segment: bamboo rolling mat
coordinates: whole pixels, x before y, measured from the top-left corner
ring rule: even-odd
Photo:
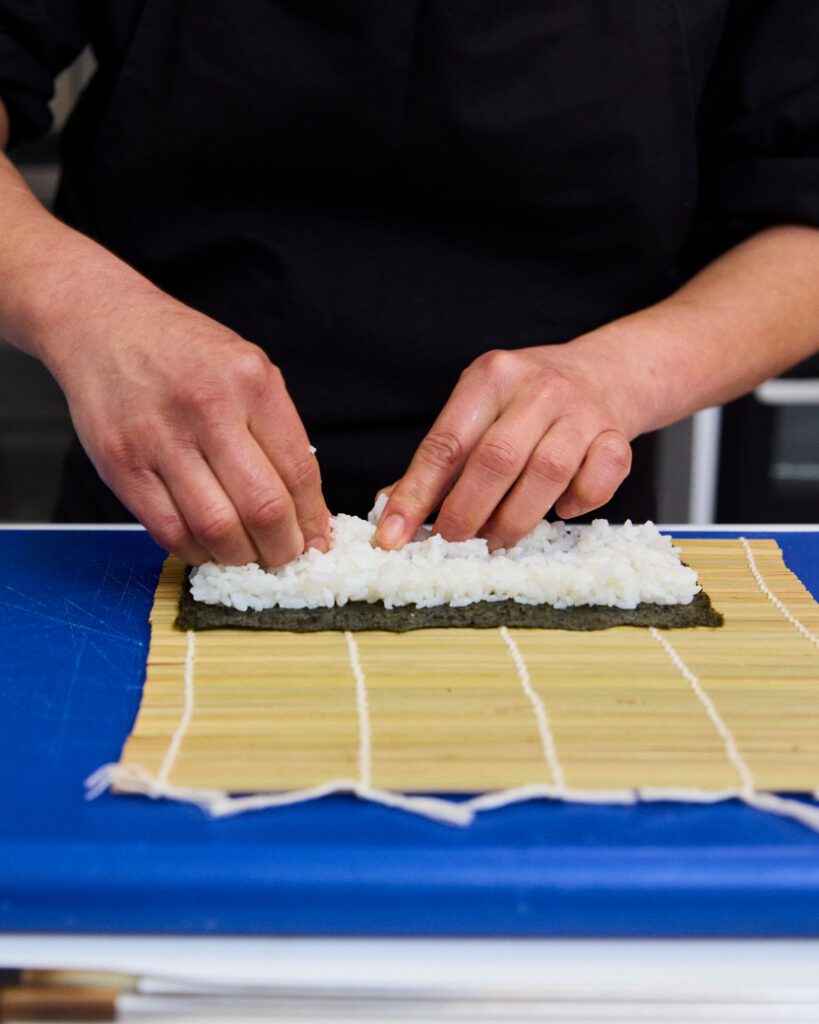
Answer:
[[[173,627],[184,569],[178,560],[168,559],[155,596],[146,683],[137,722],[116,766],[92,780],[98,787],[194,801],[218,815],[346,790],[463,824],[479,809],[538,795],[577,800],[628,802],[638,799],[716,800],[731,796],[797,817],[819,829],[819,807],[769,796],[773,790],[815,794],[819,785],[819,605],[786,566],[774,540],[688,539],[675,542],[726,620],[724,627],[664,631],[623,626],[586,634],[555,630],[427,630],[404,634],[378,632],[290,634],[221,630],[187,634]],[[466,803],[403,796],[409,794],[486,794]]]

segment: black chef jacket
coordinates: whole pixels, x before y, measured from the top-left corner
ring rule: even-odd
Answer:
[[[812,0],[264,0],[0,0],[0,92],[10,111],[13,144],[48,130],[52,78],[90,42],[100,67],[65,133],[60,215],[125,258],[164,289],[260,345],[281,368],[320,456],[330,508],[363,512],[377,487],[397,478],[464,367],[485,350],[561,342],[663,298],[698,266],[756,230],[776,222],[819,223],[819,2]],[[62,513],[96,520],[116,513],[105,491],[75,454]],[[637,466],[610,515],[643,518],[652,514],[647,452],[638,445]]]

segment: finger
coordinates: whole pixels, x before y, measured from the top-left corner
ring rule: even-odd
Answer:
[[[291,497],[295,512],[295,518],[302,537],[302,550],[310,546],[326,552],[328,545],[330,522],[330,514],[323,496],[319,464],[299,415],[279,376],[279,383],[268,391],[250,421],[250,431],[264,454],[275,469]]]
[[[150,470],[139,478],[130,478],[124,485],[116,488],[118,497],[143,525],[157,544],[191,565],[199,565],[210,560],[210,554],[195,541],[169,491],[161,479]]]
[[[632,458],[631,447],[626,437],[614,430],[608,430],[597,436],[590,447],[583,463],[566,492],[557,502],[556,511],[563,518],[572,518],[594,510],[609,501],[630,471]]]
[[[296,521],[302,541],[302,550],[312,547],[325,552],[328,548],[330,525],[330,513],[323,497],[319,464],[314,453],[309,452],[309,446],[303,454],[300,450],[293,450],[279,457],[276,462],[276,467],[292,499]]]
[[[442,504],[434,529],[448,541],[465,541],[476,536],[519,477],[548,423],[544,425],[544,410],[538,403],[526,402],[512,407],[491,426],[472,451],[459,478]]]
[[[543,518],[555,502],[566,490],[582,463],[590,443],[590,431],[585,431],[582,425],[563,419],[556,422],[537,444],[519,478],[481,531],[491,550],[513,546]]]
[[[258,560],[259,553],[246,531],[235,507],[201,452],[187,451],[183,457],[177,453],[159,460],[158,469],[175,503],[179,509],[195,541],[208,552],[211,559],[224,565],[241,565]]]
[[[368,515],[368,521],[377,527],[379,523],[390,496],[396,485],[397,484],[393,483],[387,487],[382,488],[377,491],[375,497],[372,507]]]
[[[266,455],[247,430],[233,432],[224,431],[217,436],[208,436],[205,447],[205,455],[214,473],[239,516],[245,532],[251,538],[264,566],[275,567],[286,564],[300,555],[304,549],[304,539],[298,523],[293,497]],[[305,454],[310,454],[305,446]]]
[[[396,481],[391,484],[387,486],[378,489],[375,496],[375,502],[383,495],[385,495],[389,498],[391,496],[397,485],[398,481]]]
[[[397,549],[410,540],[447,493],[462,470],[471,452],[501,412],[497,396],[477,375],[466,374],[456,387],[446,405],[417,450],[406,473],[396,484],[380,520],[375,540],[382,548]]]

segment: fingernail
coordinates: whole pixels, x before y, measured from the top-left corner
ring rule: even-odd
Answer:
[[[392,513],[383,520],[380,524],[376,535],[376,539],[381,546],[388,547],[398,546],[406,533],[406,524],[402,515]]]
[[[328,550],[328,545],[327,540],[324,536],[315,537],[307,542],[305,550],[316,550],[322,553],[326,553]]]
[[[500,537],[492,533],[487,532],[480,535],[486,541],[489,551],[493,552],[502,548],[505,548],[505,544]]]

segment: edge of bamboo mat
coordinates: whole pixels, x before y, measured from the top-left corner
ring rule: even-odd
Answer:
[[[388,678],[370,696],[377,769],[380,755],[385,786],[406,791],[443,792],[475,792],[491,788],[485,769],[478,770],[492,750],[514,760],[514,752],[539,773],[528,781],[547,786],[553,783],[539,758],[537,735],[526,703],[493,685],[500,664],[508,675],[510,669],[497,649],[497,630],[435,630],[406,634],[361,633],[362,662],[375,664],[390,644],[386,637],[400,637],[415,649],[411,667],[398,665],[395,681]],[[194,758],[204,763],[213,762],[209,750],[230,697],[230,673],[252,667],[259,677],[251,692],[250,735],[255,721],[252,709],[264,705],[264,689],[271,684],[269,674],[285,657],[276,647],[287,648],[292,678],[282,714],[286,723],[300,723],[299,696],[316,688],[316,677],[299,671],[298,660],[308,652],[313,665],[323,672],[324,695],[318,686],[317,696],[330,702],[326,716],[316,704],[309,716],[309,742],[303,747],[323,769],[317,773],[300,768],[298,742],[290,749],[280,735],[276,757],[291,759],[278,787],[239,784],[223,788],[227,791],[279,791],[355,775],[356,715],[349,667],[343,659],[336,674],[329,670],[340,651],[340,634],[249,634],[232,630],[213,630],[202,643],[206,661],[196,664],[212,676],[206,701],[211,701],[212,732],[194,730],[188,738]],[[797,713],[791,714],[786,727],[808,730],[805,713],[814,699],[815,664],[811,662],[812,675],[788,674],[788,659],[783,663],[783,646],[795,650],[791,628],[742,567],[745,558],[736,539],[675,539],[685,558],[696,570],[718,609],[726,613],[726,625],[716,630],[706,626],[672,632],[675,646],[685,648],[687,660],[696,660],[697,636],[714,635],[711,652],[715,692],[739,734],[752,748],[759,763],[765,761],[764,734],[742,719],[741,710],[732,706],[730,669],[749,657],[768,664],[796,695]],[[576,789],[603,790],[599,768],[614,757],[619,749],[599,723],[585,735],[593,741],[584,748],[578,713],[594,718],[594,700],[605,702],[615,686],[636,689],[643,703],[652,699],[650,680],[661,670],[663,680],[673,678],[659,648],[643,655],[643,677],[634,663],[634,647],[642,647],[646,631],[638,627],[617,627],[596,633],[572,634],[563,630],[520,631],[519,646],[529,648],[539,641],[550,650],[553,664],[558,654],[572,665],[585,684],[583,689],[565,682],[551,698],[559,747],[561,738],[569,768],[584,785]],[[461,748],[473,782],[441,787],[424,767],[424,757],[410,758],[420,784],[406,786],[383,751],[400,751],[408,697],[415,701],[422,723],[434,714],[442,679],[452,689],[460,653],[477,657],[477,667],[482,668],[492,647],[491,669],[476,688],[459,679],[460,696],[474,721],[482,720],[480,702],[487,695],[496,702],[488,748],[485,733]],[[169,558],[160,579],[151,616],[152,630],[147,679],[137,720],[120,756],[120,765],[138,765],[150,774],[158,771],[173,728],[178,724],[183,702],[186,634],[172,627],[184,570],[182,563]],[[749,541],[758,566],[769,583],[812,629],[819,629],[819,606],[786,564],[774,539]],[[699,786],[705,793],[723,793],[733,790],[717,740],[698,723],[695,746],[682,753],[694,764],[722,765],[711,788]],[[812,784],[802,783],[797,789],[812,793],[819,783],[819,752],[806,740],[800,740],[802,761],[793,777],[804,777],[806,769],[814,772]],[[437,667],[436,682],[416,675],[419,657],[430,644],[440,662],[443,642],[445,650],[443,670]],[[675,710],[671,726],[694,721],[699,713],[677,680]],[[636,718],[628,703],[609,702],[609,716],[627,740]],[[446,753],[447,729],[426,728],[422,749],[438,753],[444,766],[452,757]],[[250,753],[241,743],[224,777],[239,778]],[[616,652],[615,675],[607,685],[592,684],[601,665],[611,667],[611,651]],[[191,777],[184,776],[185,751],[178,764],[186,785],[195,785],[196,766]],[[647,744],[650,735],[644,729],[635,739]],[[231,730],[242,723],[228,715]],[[596,664],[594,647],[604,648]],[[219,673],[229,681],[219,689]],[[665,787],[648,785],[648,790],[659,792]],[[766,714],[766,728],[771,728],[772,716]],[[759,718],[758,703],[750,709]],[[513,731],[520,726],[524,739]],[[550,704],[548,687],[543,698]],[[681,782],[666,789],[679,790]],[[379,671],[370,668],[371,679]],[[335,734],[344,736],[340,745]]]

